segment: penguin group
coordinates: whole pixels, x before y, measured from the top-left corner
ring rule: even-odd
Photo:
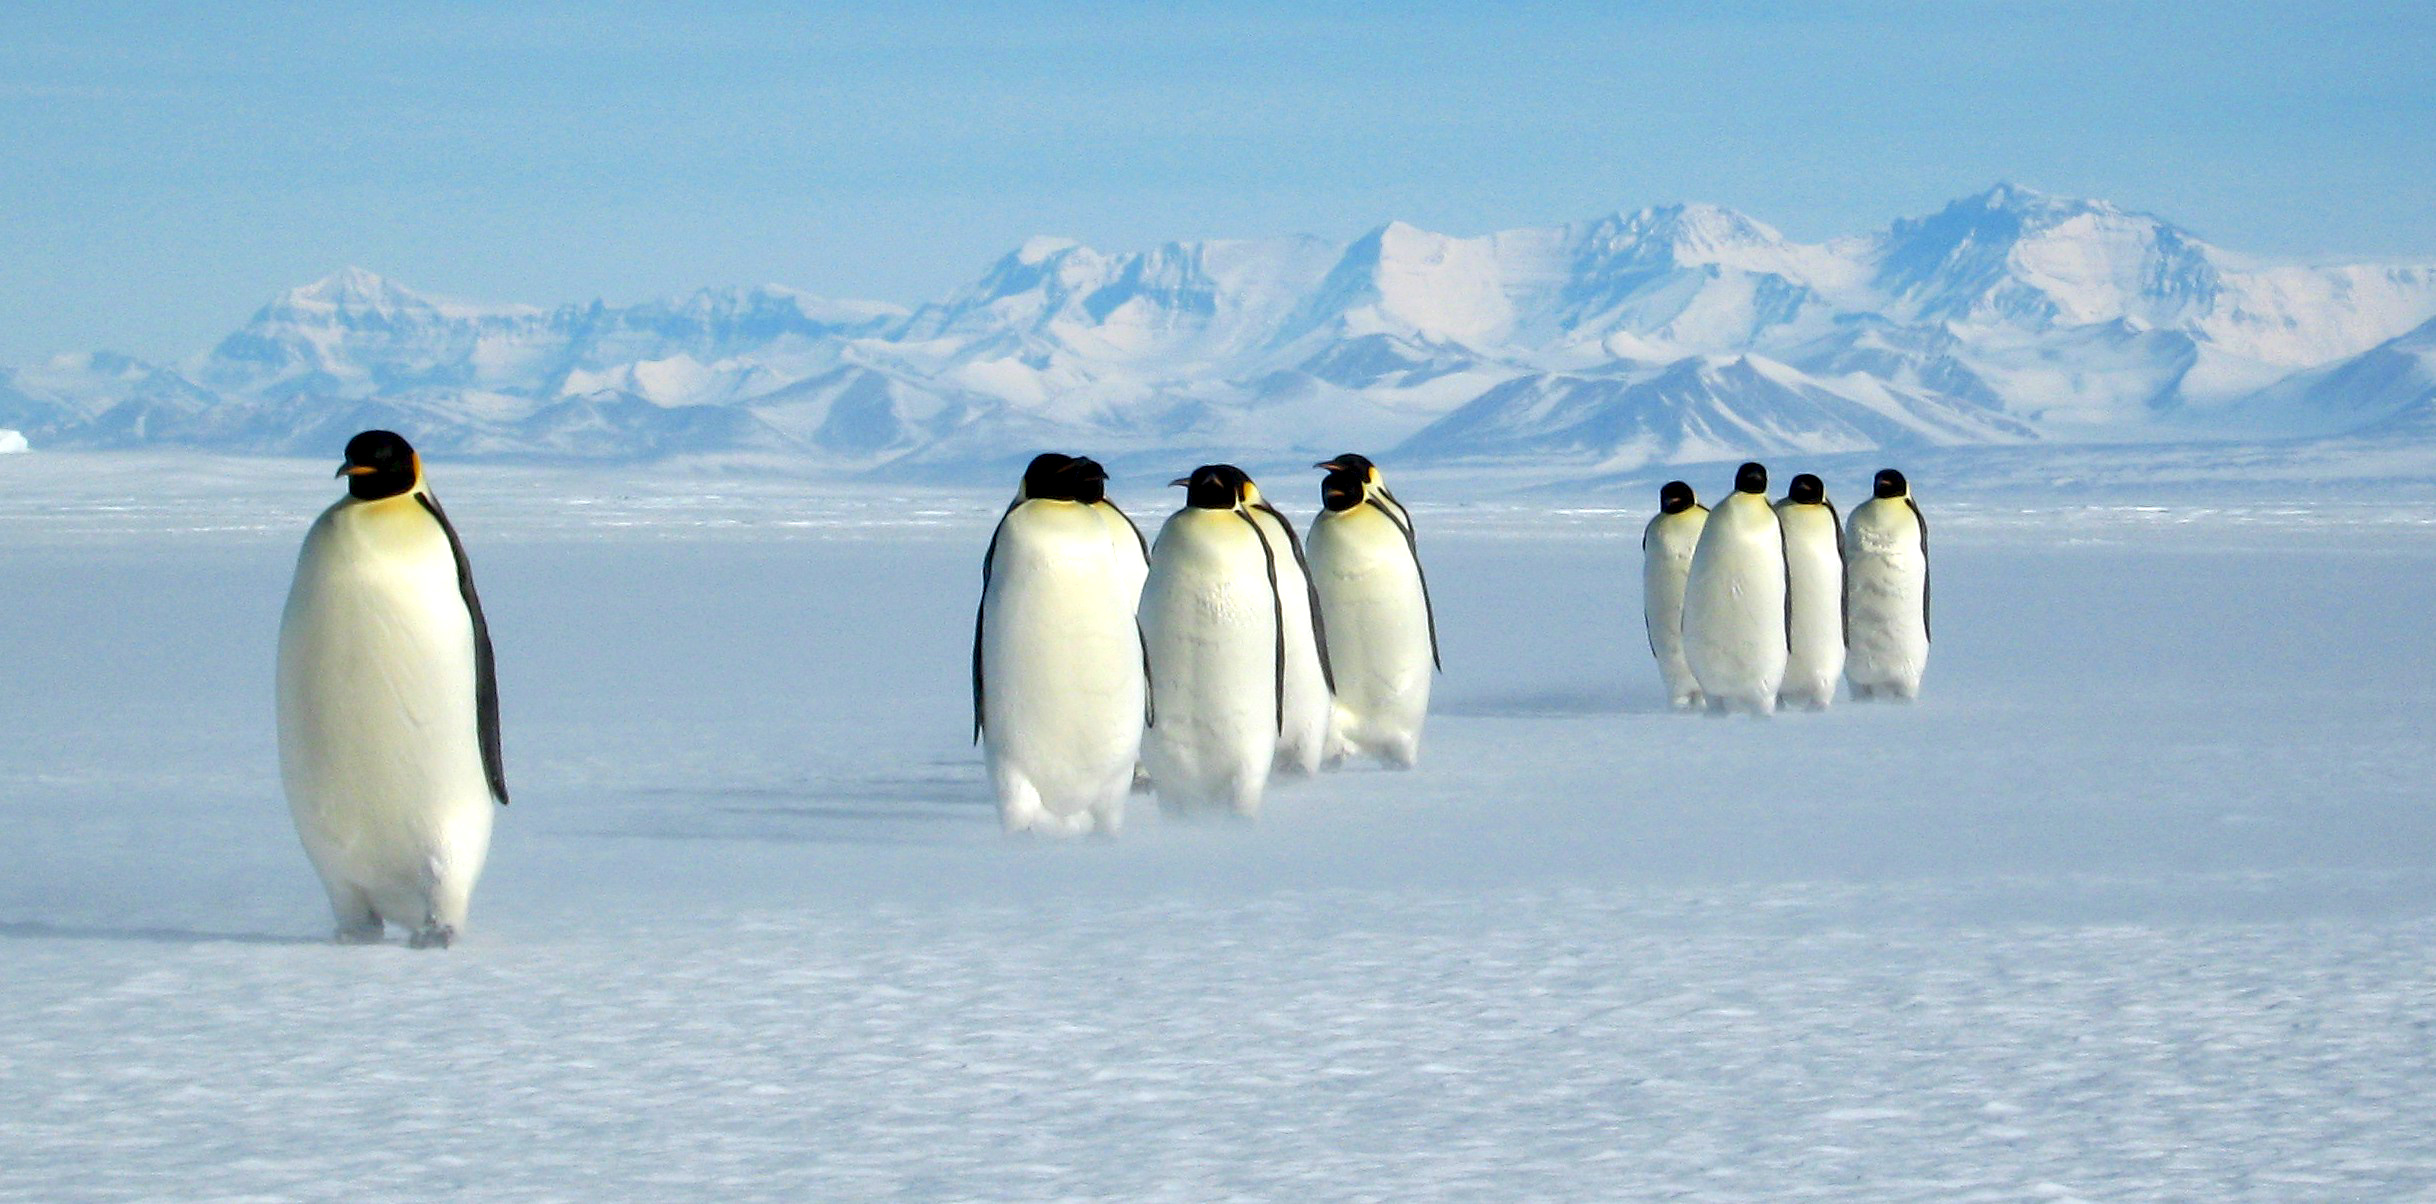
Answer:
[[[1871,496],[1843,522],[1816,474],[1795,475],[1781,500],[1768,501],[1768,470],[1756,462],[1738,468],[1732,492],[1713,509],[1702,507],[1689,483],[1672,480],[1660,488],[1660,509],[1643,530],[1644,612],[1648,641],[1671,705],[1682,710],[1770,715],[1781,705],[1819,711],[1831,705],[1839,677],[1848,682],[1854,700],[1917,698],[1931,643],[1928,527],[1903,473],[1890,467],[1875,474]]]
[[[1350,453],[1320,463],[1322,505],[1307,542],[1240,467],[1212,463],[1170,483],[1185,490],[1184,503],[1149,541],[1106,495],[1107,472],[1090,458],[1045,452],[1032,460],[984,555],[972,659],[975,734],[1008,832],[1116,833],[1130,791],[1146,784],[1169,814],[1258,814],[1272,775],[1307,776],[1360,755],[1405,768],[1415,763],[1437,655],[1435,625],[1410,515],[1368,458]]]
[[[1273,775],[1307,776],[1359,756],[1404,769],[1415,765],[1439,656],[1435,617],[1411,514],[1367,457],[1349,453],[1321,462],[1320,503],[1306,539],[1240,467],[1209,463],[1174,481],[1185,501],[1150,540],[1107,495],[1108,472],[1088,458],[1048,452],[1031,459],[984,552],[972,656],[973,730],[1007,831],[1115,834],[1129,794],[1147,787],[1170,814],[1257,815]],[[445,947],[458,937],[487,854],[495,810],[508,804],[493,648],[466,550],[405,438],[376,429],[351,438],[338,471],[347,491],[306,532],[280,627],[275,690],[281,777],[301,840],[325,887],[340,941],[372,943],[396,926],[418,947]],[[1645,615],[1650,647],[1674,706],[1767,715],[1781,705],[1826,708],[1841,676],[1856,699],[1917,697],[1930,643],[1927,525],[1901,471],[1878,472],[1871,498],[1842,522],[1819,477],[1803,473],[1771,504],[1764,466],[1740,468],[1733,493],[1710,511],[1683,481],[1668,482],[1643,536]]]
[[[1322,506],[1308,544],[1240,468],[1209,464],[1176,481],[1187,499],[1152,543],[1106,495],[1107,472],[1094,460],[1049,452],[1032,459],[985,552],[972,658],[973,724],[1007,830],[1115,833],[1128,794],[1146,783],[1169,811],[1256,814],[1272,773],[1307,775],[1360,754],[1403,768],[1415,763],[1437,655],[1435,626],[1410,515],[1367,458],[1350,453],[1320,463]],[[495,810],[508,804],[494,653],[467,552],[406,438],[378,429],[351,438],[337,472],[347,491],[311,524],[300,551],[279,632],[275,710],[282,782],[301,841],[324,886],[341,943],[376,943],[394,926],[416,947],[446,947],[458,938],[487,855]]]

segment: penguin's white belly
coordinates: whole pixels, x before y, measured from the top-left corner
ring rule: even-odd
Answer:
[[[1699,684],[1685,656],[1682,632],[1682,615],[1690,565],[1705,511],[1690,511],[1675,515],[1661,515],[1653,520],[1645,532],[1644,595],[1645,625],[1648,641],[1671,704],[1679,708],[1699,705],[1702,699]]]
[[[1308,553],[1330,643],[1330,664],[1336,678],[1336,733],[1353,751],[1405,766],[1414,762],[1432,688],[1433,661],[1422,579],[1402,531],[1372,505],[1361,505],[1347,511],[1323,514],[1314,524]]]
[[[1187,510],[1171,518],[1158,539],[1142,596],[1140,618],[1148,650],[1156,722],[1144,741],[1145,762],[1163,806],[1178,810],[1228,809],[1247,816],[1258,811],[1277,746],[1276,602],[1253,528],[1232,511]]]
[[[1929,635],[1926,623],[1926,559],[1922,553],[1917,524],[1902,501],[1884,504],[1875,499],[1856,510],[1847,534],[1847,597],[1849,609],[1849,641],[1846,676],[1858,688],[1885,688],[1905,697],[1916,695],[1929,653]]]
[[[473,632],[451,549],[436,519],[406,496],[383,502],[333,507],[308,534],[282,623],[277,680],[282,779],[300,835],[344,919],[351,889],[384,920],[407,927],[457,926],[487,853],[494,809],[480,753]]]
[[[1304,775],[1316,772],[1327,749],[1334,700],[1320,659],[1311,606],[1311,588],[1295,558],[1292,545],[1283,528],[1265,514],[1255,514],[1267,536],[1277,571],[1277,594],[1283,603],[1285,643],[1284,715],[1277,740],[1276,769]]]
[[[1825,505],[1789,505],[1779,512],[1784,526],[1790,596],[1789,655],[1780,693],[1788,702],[1823,708],[1831,703],[1845,663],[1843,567],[1835,518]]]
[[[1785,564],[1781,536],[1773,510],[1755,495],[1736,494],[1711,512],[1688,571],[1682,621],[1684,649],[1688,665],[1710,703],[1764,714],[1772,712],[1787,661]]]
[[[1117,826],[1139,752],[1144,712],[1143,656],[1132,613],[1138,582],[1125,562],[1141,560],[1129,534],[1121,550],[1093,509],[1072,502],[1028,502],[1008,516],[999,534],[981,621],[985,751],[1006,827],[1073,831]]]

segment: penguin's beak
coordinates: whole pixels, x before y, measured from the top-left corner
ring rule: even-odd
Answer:
[[[1313,465],[1314,468],[1321,469],[1333,472],[1342,470],[1342,465],[1335,461],[1331,460],[1317,463]]]
[[[1189,477],[1174,479],[1169,483],[1169,487],[1189,487],[1190,481]]]
[[[343,463],[333,477],[346,477],[367,475],[377,471],[373,467],[348,463]]]

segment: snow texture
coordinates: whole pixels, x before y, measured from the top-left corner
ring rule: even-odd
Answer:
[[[1006,491],[815,486],[789,479],[431,466],[472,557],[498,644],[515,799],[457,949],[339,948],[278,794],[270,710],[273,637],[297,539],[332,492],[328,463],[46,451],[0,466],[0,1034],[0,1197],[35,1199],[1305,1198],[2404,1199],[2436,1187],[2436,814],[2428,797],[2436,523],[2419,491],[2325,478],[2302,452],[2188,485],[2171,465],[2032,459],[2023,450],[1904,464],[1936,529],[1937,664],[1920,703],[1724,721],[1669,714],[1642,643],[1633,575],[1654,481],[1515,494],[1397,471],[1427,546],[1446,659],[1422,767],[1280,784],[1257,823],[1173,823],[1146,806],[1116,841],[1003,838],[969,736],[966,658],[980,553]],[[1831,494],[1862,497],[1872,463],[1818,460]],[[1111,494],[1152,522],[1173,496],[1126,477]],[[1300,520],[1310,495],[1275,477],[1267,492]]]
[[[1131,254],[1036,238],[992,266],[970,287],[919,308],[821,299],[775,285],[718,289],[646,304],[478,305],[431,298],[354,267],[279,296],[207,353],[168,366],[103,352],[0,370],[0,420],[47,446],[116,447],[168,443],[257,452],[312,454],[359,429],[386,425],[451,456],[634,460],[717,454],[813,464],[835,473],[956,481],[1040,446],[1088,446],[1112,464],[1214,460],[1249,446],[1313,457],[1356,444],[1435,462],[1553,461],[1606,471],[1743,456],[2020,443],[2326,435],[2365,430],[2422,440],[2436,386],[2425,365],[2436,308],[2436,263],[2264,267],[2155,216],[2003,184],[1880,231],[1811,245],[1715,205],[1671,204],[1565,225],[1457,238],[1394,221],[1342,246],[1302,237],[1170,244]]]

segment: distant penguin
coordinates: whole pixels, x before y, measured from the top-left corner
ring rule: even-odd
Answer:
[[[1758,463],[1746,463],[1738,470],[1735,491],[1712,510],[1703,527],[1687,573],[1682,620],[1684,654],[1711,711],[1739,711],[1765,716],[1773,712],[1788,657],[1786,562],[1783,532],[1766,497],[1767,471]]]
[[[385,922],[404,928],[415,947],[446,947],[465,924],[470,897],[487,855],[495,805],[507,804],[492,645],[462,544],[425,482],[419,458],[404,438],[378,429],[350,439],[340,470],[350,494],[322,512],[305,537],[281,625],[276,681],[279,748],[283,783],[302,841],[326,888],[342,943],[379,941]]]
[[[985,555],[973,657],[974,722],[1006,831],[1117,832],[1139,754],[1146,708],[1145,655],[1134,616],[1145,560],[1138,531],[1104,496],[1107,473],[1091,459],[1048,453],[1034,458]]]
[[[1930,572],[1928,560],[1928,525],[1912,497],[1904,474],[1891,468],[1876,474],[1873,498],[1856,508],[1850,517],[1845,540],[1846,607],[1848,616],[1848,655],[1845,672],[1856,701],[1875,698],[1916,699],[1930,646]]]
[[[1276,550],[1277,588],[1284,602],[1286,664],[1283,713],[1275,764],[1276,771],[1297,776],[1316,774],[1328,752],[1333,716],[1335,686],[1331,666],[1331,648],[1318,597],[1312,585],[1302,542],[1288,518],[1262,498],[1256,484],[1247,484],[1247,513],[1259,524],[1271,547]]]
[[[1435,670],[1439,665],[1433,610],[1409,515],[1386,486],[1376,466],[1364,456],[1348,453],[1314,466],[1328,471],[1321,484],[1323,510],[1312,524],[1308,561],[1326,627],[1336,690],[1335,729],[1330,758],[1359,754],[1376,757],[1397,768],[1410,768],[1416,761]]]
[[[1288,600],[1281,587],[1280,563],[1292,550],[1277,546],[1249,508],[1256,495],[1249,477],[1233,465],[1205,465],[1174,484],[1188,488],[1187,504],[1164,524],[1152,548],[1139,614],[1148,654],[1155,724],[1144,741],[1144,759],[1163,810],[1178,814],[1224,809],[1246,817],[1257,814],[1276,757],[1286,704]]]
[[[1646,525],[1643,536],[1644,566],[1643,589],[1646,634],[1671,705],[1679,710],[1700,709],[1706,700],[1684,655],[1681,623],[1685,590],[1692,557],[1710,512],[1697,504],[1693,489],[1684,481],[1670,481],[1660,489],[1660,512]]]
[[[1824,711],[1832,702],[1845,660],[1844,540],[1841,519],[1818,476],[1804,473],[1793,477],[1786,497],[1775,505],[1784,536],[1789,596],[1789,657],[1779,695],[1782,704]]]

